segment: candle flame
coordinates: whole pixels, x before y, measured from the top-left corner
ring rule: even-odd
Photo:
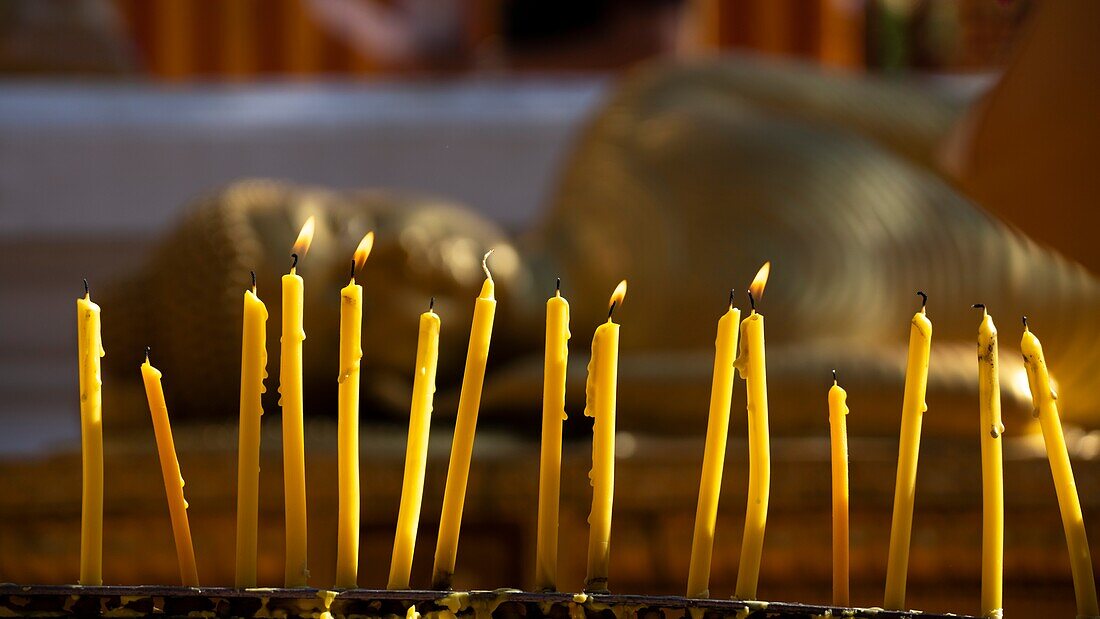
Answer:
[[[766,261],[761,267],[750,285],[749,290],[753,296],[754,300],[758,303],[761,299],[770,273],[770,261]]]
[[[358,271],[362,269],[371,252],[374,242],[374,234],[372,230],[363,237],[354,253],[355,270]]]
[[[311,215],[307,219],[303,225],[299,234],[293,246],[293,253],[297,254],[300,259],[307,253],[312,242],[315,230],[315,217]]]
[[[627,280],[623,279],[616,287],[609,300],[609,310],[614,307],[621,305],[625,297],[627,290]]]

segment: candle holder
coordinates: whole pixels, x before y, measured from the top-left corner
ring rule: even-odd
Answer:
[[[935,619],[966,616],[923,613],[916,611],[887,611],[876,608],[842,608],[822,605],[719,599],[692,599],[676,596],[526,592],[515,590],[448,592],[424,590],[390,590],[352,589],[336,591],[310,588],[248,588],[137,586],[55,586],[0,584],[0,616],[142,616],[281,617],[358,616],[370,618],[405,617],[413,605],[418,613],[448,619],[648,619],[715,619],[848,617],[885,619],[908,618]]]

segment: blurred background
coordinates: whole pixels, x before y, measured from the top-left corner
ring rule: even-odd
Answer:
[[[166,379],[203,584],[229,584],[233,575],[239,298],[252,267],[269,308],[269,397],[277,385],[277,284],[293,235],[307,213],[325,214],[319,245],[350,249],[366,229],[379,229],[379,246],[367,267],[361,586],[384,585],[398,503],[416,314],[438,293],[446,336],[413,584],[427,586],[480,251],[493,245],[504,290],[464,523],[456,587],[524,587],[533,581],[541,358],[541,304],[556,274],[576,299],[562,501],[561,590],[580,589],[584,571],[590,439],[581,399],[588,340],[616,280],[628,275],[633,290],[624,307],[624,374],[611,588],[624,593],[683,593],[704,435],[713,325],[730,285],[743,289],[762,260],[773,258],[776,356],[772,504],[760,589],[762,599],[827,603],[830,594],[829,483],[825,374],[838,347],[852,371],[853,602],[881,605],[896,456],[905,327],[918,285],[946,304],[1004,299],[1006,410],[1018,424],[1005,452],[1009,508],[1005,585],[1007,611],[1071,615],[1073,596],[1061,526],[1041,442],[1029,430],[1027,394],[1015,356],[1019,312],[1038,305],[1055,342],[1091,350],[1100,252],[1094,244],[1096,175],[1086,172],[1097,134],[1096,10],[1084,2],[946,0],[6,0],[0,4],[0,241],[8,256],[0,287],[0,582],[75,583],[79,548],[80,463],[73,302],[86,276],[105,312],[106,583],[174,583],[179,576],[137,368],[146,343]],[[908,601],[916,609],[970,613],[978,607],[981,506],[972,336],[977,317],[945,308],[943,356],[928,399],[944,409],[923,448]],[[319,362],[307,412],[312,584],[329,586],[335,562],[335,366],[335,294],[347,269],[342,250],[308,256],[307,347]],[[733,594],[747,470],[741,384],[737,386],[711,588],[716,597]],[[1080,404],[1070,436],[1086,522],[1100,519],[1100,435],[1095,433],[1095,374],[1066,371],[1067,401]],[[282,490],[278,407],[266,406],[261,485],[261,585],[276,585],[282,574]],[[893,232],[854,252],[829,221],[894,220]],[[683,227],[682,247],[714,246],[714,254],[684,253],[667,274],[640,256]],[[879,334],[848,314],[858,293],[890,343],[865,357],[852,351]],[[797,335],[836,325],[851,329],[806,351]],[[659,327],[697,304],[704,320],[688,320],[678,340]],[[968,268],[924,269],[933,253],[968,260]],[[445,246],[429,266],[418,264],[413,247]],[[829,276],[862,281],[825,299]],[[745,253],[730,253],[706,234],[728,235]],[[864,277],[875,262],[894,264],[877,280]],[[1080,303],[1088,319],[1065,318],[1064,306]],[[872,296],[895,284],[889,305],[873,304]]]

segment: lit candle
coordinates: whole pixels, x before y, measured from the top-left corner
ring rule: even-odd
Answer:
[[[1001,407],[998,362],[998,337],[996,328],[984,305],[978,304],[973,307],[982,309],[983,317],[978,333],[978,357],[981,455],[982,459],[983,503],[982,573],[981,606],[982,614],[987,617],[1000,617],[1002,612],[1004,513],[1002,442],[1000,438],[1004,430],[1001,420]]]
[[[770,262],[766,262],[756,275],[749,290],[752,313],[741,322],[740,349],[735,364],[746,383],[749,445],[749,477],[745,526],[735,592],[737,599],[748,600],[756,598],[770,490],[770,447],[763,315],[756,311],[755,302],[761,298],[770,272]]]
[[[849,411],[846,401],[846,391],[837,384],[835,369],[833,372],[834,382],[828,393],[829,416],[831,436],[832,514],[833,537],[832,544],[833,568],[833,605],[845,607],[850,606],[849,589],[849,486],[846,417]]]
[[[182,585],[192,587],[199,586],[196,564],[188,521],[187,510],[188,505],[184,495],[184,481],[182,477],[176,453],[161,381],[162,374],[149,362],[149,349],[146,347],[146,358],[140,368],[149,405],[165,488],[179,565]]]
[[[733,307],[733,291],[731,290],[729,300],[729,309],[718,321],[715,358],[713,367],[709,414],[688,576],[687,597],[698,598],[709,598],[709,579],[717,512],[719,501],[728,433],[734,375],[734,363],[737,347],[740,310]]]
[[[609,552],[614,488],[616,401],[619,336],[619,325],[612,320],[614,310],[625,298],[628,283],[623,279],[611,295],[607,322],[596,328],[592,342],[592,354],[588,369],[585,416],[593,417],[593,459],[590,479],[593,490],[592,506],[588,521],[590,529],[585,590],[592,592],[608,591]]]
[[[1025,317],[1021,347],[1035,410],[1038,416],[1053,477],[1069,551],[1071,569],[1076,595],[1078,617],[1095,617],[1100,616],[1092,564],[1079,498],[1063,433],[1055,393],[1052,387],[1041,343],[1030,331]]]
[[[398,519],[387,589],[408,589],[423,495],[429,435],[439,351],[440,317],[432,311],[435,302],[433,298],[428,311],[421,315],[420,322],[404,473]]]
[[[922,292],[917,292],[922,298],[921,308],[912,319],[904,390],[896,484],[888,559],[884,607],[889,610],[903,610],[904,606],[920,438],[923,415],[927,408],[925,398],[929,365],[932,325],[926,315],[927,296]]]
[[[266,390],[263,382],[267,377],[266,325],[268,316],[266,307],[256,294],[255,276],[252,272],[252,288],[244,293],[238,465],[238,482],[235,584],[238,588],[255,587],[257,567],[258,490],[262,404],[262,395]]]
[[[496,306],[493,280],[487,266],[487,259],[492,254],[491,249],[483,258],[482,265],[486,278],[475,304],[465,369],[461,387],[453,437],[434,561],[432,582],[435,589],[450,589],[454,573],[461,522],[484,378]]]
[[[82,496],[80,564],[79,585],[96,586],[102,585],[103,451],[102,427],[102,386],[101,359],[105,353],[102,343],[101,330],[101,308],[91,300],[87,280],[84,280],[85,295],[77,300],[77,319],[81,431],[82,445]]]
[[[535,578],[536,590],[556,591],[562,437],[563,422],[566,418],[565,408],[565,393],[568,355],[569,325],[569,304],[560,294],[560,278],[555,295],[548,300],[546,306],[546,318],[542,428]]]
[[[360,510],[359,447],[359,399],[361,358],[363,354],[361,338],[362,324],[362,286],[355,282],[355,275],[365,262],[373,245],[374,233],[369,231],[361,241],[353,256],[349,284],[341,290],[338,396],[338,483],[339,487],[338,510],[338,541],[335,586],[339,588],[353,588],[357,586]]]
[[[285,587],[306,587],[308,582],[306,512],[303,393],[302,388],[302,347],[305,336],[303,325],[304,301],[304,281],[296,272],[297,263],[307,252],[313,236],[315,225],[314,217],[310,216],[303,226],[293,248],[291,271],[282,277],[282,317],[279,400],[282,411],[286,543]]]

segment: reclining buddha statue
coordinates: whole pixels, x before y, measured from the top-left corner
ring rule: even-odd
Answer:
[[[483,252],[490,248],[499,302],[482,410],[485,423],[535,431],[541,399],[544,302],[558,278],[572,308],[572,350],[567,411],[582,411],[589,334],[606,317],[608,296],[621,278],[630,281],[630,291],[622,310],[619,423],[622,430],[701,434],[705,429],[716,319],[725,311],[731,288],[740,307],[747,308],[745,289],[763,261],[772,261],[771,279],[757,307],[766,317],[772,431],[794,435],[823,433],[827,427],[825,393],[834,367],[851,395],[853,433],[893,435],[898,428],[910,318],[925,291],[934,331],[925,429],[934,433],[972,433],[977,427],[976,332],[981,317],[970,305],[983,302],[1000,325],[1005,422],[1011,432],[1025,432],[1032,410],[1017,345],[1024,313],[1045,343],[1066,419],[1092,428],[1100,424],[1100,279],[1083,265],[1032,239],[970,196],[982,194],[940,169],[940,153],[1008,81],[981,99],[896,80],[822,73],[805,67],[716,57],[687,63],[645,65],[629,73],[587,126],[566,163],[551,201],[536,226],[513,237],[471,210],[438,198],[377,191],[339,192],[266,180],[244,180],[197,202],[133,279],[116,288],[104,330],[116,347],[154,345],[179,417],[230,419],[239,393],[240,300],[253,268],[270,313],[268,332],[271,409],[278,375],[279,276],[287,270],[292,239],[308,215],[318,216],[318,237],[299,271],[307,278],[305,367],[307,414],[335,415],[338,289],[346,283],[348,258],[363,233],[375,230],[376,246],[365,268],[364,417],[381,419],[407,411],[417,318],[432,296],[443,322],[437,415],[452,416]],[[108,354],[109,370],[133,373],[134,359]],[[1035,204],[1036,217],[1055,206]]]

